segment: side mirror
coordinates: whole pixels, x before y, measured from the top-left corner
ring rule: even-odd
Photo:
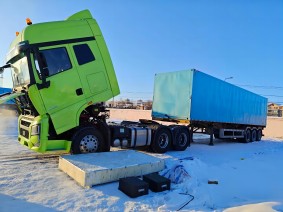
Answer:
[[[42,71],[43,77],[45,78],[49,76],[49,72],[48,67],[44,67]]]
[[[37,84],[38,89],[40,90],[45,88],[49,88],[50,86],[50,81],[48,81],[45,79],[49,76],[49,72],[47,67],[44,67],[42,70],[41,79],[42,77],[42,82],[41,84]]]
[[[42,83],[41,84],[37,83],[37,88],[40,90],[45,88],[49,88],[50,86],[50,81],[46,81],[46,79],[44,76],[42,79]]]
[[[0,74],[2,74],[4,72],[4,68],[1,67],[0,70]]]

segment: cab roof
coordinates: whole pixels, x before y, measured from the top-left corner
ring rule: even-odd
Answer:
[[[61,21],[56,21],[43,23],[33,24],[26,26],[18,36],[14,40],[10,46],[10,50],[14,48],[18,43],[27,40],[31,44],[39,43],[56,41],[61,40],[75,39],[80,38],[97,36],[101,35],[100,29],[96,21],[92,16],[89,10],[83,10],[72,15],[65,20]]]

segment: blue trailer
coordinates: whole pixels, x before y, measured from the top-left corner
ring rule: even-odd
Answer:
[[[257,141],[261,139],[263,129],[266,125],[267,107],[267,99],[261,96],[211,76],[194,69],[183,71],[155,74],[154,95],[152,113],[152,119],[181,123],[187,123],[190,130],[191,134],[199,129],[211,135],[211,145],[213,133],[216,138],[234,138],[241,139],[246,142]]]
[[[17,110],[17,106],[16,105],[15,100],[8,98],[11,100],[4,102],[6,103],[2,103],[2,101],[0,105],[0,109],[1,111],[4,110]],[[3,97],[7,96],[7,97],[11,94],[12,90],[11,88],[0,87],[0,97]]]
[[[112,138],[112,146],[120,146],[134,148],[138,146],[150,146],[153,151],[159,153],[163,153],[171,148],[175,150],[182,151],[186,149],[190,144],[192,140],[192,134],[198,132],[205,133],[210,135],[210,145],[213,145],[213,138],[222,139],[227,138],[247,143],[247,142],[260,141],[262,136],[262,131],[266,125],[267,109],[267,99],[261,96],[196,70],[192,69],[183,71],[155,74],[153,105],[152,110],[152,120],[146,120],[142,119],[138,122],[124,121],[121,124],[110,126]],[[164,124],[157,121],[165,121],[170,124]]]
[[[150,146],[154,152],[163,153],[171,148],[175,150],[182,151],[186,149],[190,144],[192,140],[192,134],[198,132],[205,133],[210,135],[210,145],[213,145],[213,136],[218,139],[236,139],[246,143],[256,141],[260,141],[262,136],[262,131],[266,125],[267,109],[267,99],[261,96],[196,70],[192,69],[183,71],[155,74],[152,114],[152,120],[146,120],[142,119],[138,122],[124,121],[118,125],[110,126],[112,138],[111,146],[120,146],[134,148],[138,146]],[[162,124],[157,121],[165,121],[170,124]]]

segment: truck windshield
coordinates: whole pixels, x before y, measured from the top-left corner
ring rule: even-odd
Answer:
[[[21,53],[15,58],[11,61],[10,60],[11,65],[10,69],[11,69],[12,78],[14,86],[15,87],[24,86],[29,84],[30,82],[30,78],[28,66],[28,62],[27,57],[23,54],[25,53]]]

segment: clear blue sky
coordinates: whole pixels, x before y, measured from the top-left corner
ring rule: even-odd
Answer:
[[[16,31],[21,31],[25,26],[25,20],[28,16],[35,23],[66,19],[69,15],[84,9],[89,9],[99,24],[106,40],[118,79],[121,91],[120,97],[127,97],[134,100],[139,98],[150,99],[152,96],[154,73],[174,71],[194,68],[221,79],[232,77],[228,82],[265,96],[271,101],[283,104],[283,0],[239,0],[235,1],[223,0],[94,0],[77,1],[73,0],[15,0],[11,1],[5,0],[0,3],[1,13],[0,60],[3,64],[10,42],[14,39]],[[4,86],[12,87],[10,73],[4,73]]]

